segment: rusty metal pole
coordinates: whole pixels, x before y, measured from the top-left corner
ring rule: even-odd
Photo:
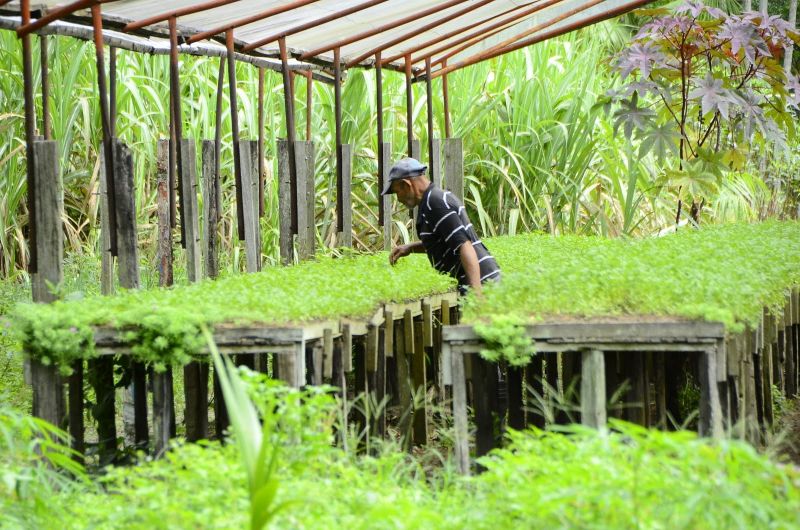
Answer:
[[[342,116],[341,73],[341,67],[340,48],[334,49],[334,82],[335,126],[336,157],[337,207],[337,231],[341,231],[344,224],[343,198],[343,164],[342,141]]]
[[[40,60],[41,70],[42,92],[42,130],[45,140],[52,140],[52,131],[49,104],[49,65],[48,38],[45,34],[40,37]]]
[[[381,52],[377,52],[375,56],[376,74],[376,110],[377,132],[377,153],[378,169],[377,190],[379,217],[379,225],[384,227],[385,219],[384,202],[381,195],[386,177],[383,173],[384,162],[383,155],[384,132],[383,127],[383,97],[381,57]]]
[[[110,246],[109,251],[113,257],[117,255],[116,193],[115,188],[113,154],[108,103],[108,94],[105,70],[103,34],[101,9],[99,4],[93,4],[91,9],[94,33],[94,42],[96,50],[96,59],[101,118],[106,175],[106,185],[109,220],[108,226]]]
[[[215,123],[215,142],[214,146],[215,156],[215,183],[219,184],[221,173],[221,157],[222,113],[223,97],[226,57],[221,55],[220,60],[218,73]],[[215,201],[217,213],[221,212],[221,190],[217,185]]]
[[[443,98],[444,112],[445,134],[446,138],[452,138],[452,132],[449,105],[448,79],[446,74],[442,76],[442,84]],[[446,61],[442,63],[442,67],[446,69]],[[430,77],[430,72],[428,74]]]
[[[228,30],[226,34],[227,63],[229,82],[229,94],[233,147],[236,196],[237,223],[238,227],[238,236],[240,241],[245,241],[245,227],[243,206],[241,161],[239,145],[238,103],[236,89],[236,79],[234,49],[234,37],[233,30]]]
[[[295,139],[294,98],[293,85],[288,65],[288,56],[285,38],[280,38],[279,43],[284,89],[284,97],[286,120],[286,133],[288,146],[291,196],[291,234],[298,234],[298,214],[297,210],[298,200],[297,177],[295,154]]]
[[[429,159],[429,174],[433,175],[434,168],[433,141],[434,128],[433,115],[433,95],[431,75],[431,61],[430,57],[427,57],[425,62],[426,70],[426,96],[427,118],[428,151]]]
[[[36,212],[36,183],[34,165],[35,164],[33,147],[35,136],[36,119],[35,114],[35,107],[33,91],[33,77],[30,35],[22,35],[23,65],[26,150],[27,172],[27,197],[29,238],[29,250],[30,256],[29,273],[38,273],[37,247]],[[21,16],[23,25],[30,23],[30,11],[29,0],[21,0]]]
[[[264,106],[265,72],[264,68],[258,67],[258,149],[258,190],[259,212],[259,217],[263,217],[265,212],[264,203],[264,143],[265,139],[264,137],[265,121]]]
[[[184,196],[182,192],[183,165],[181,143],[182,145],[182,114],[180,88],[177,28],[177,20],[174,16],[169,18],[170,48],[170,95],[172,103],[172,117],[174,136],[174,147],[176,155],[177,169],[177,190],[180,213],[180,233],[181,247],[186,248]]]
[[[112,46],[109,50],[109,126],[112,139],[116,136],[117,99],[117,49]]]
[[[412,157],[413,135],[413,104],[412,81],[411,55],[405,55],[405,71],[406,93],[406,107],[407,129],[408,151],[408,157]]]

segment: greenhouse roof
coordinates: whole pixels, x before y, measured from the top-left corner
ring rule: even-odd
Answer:
[[[186,48],[209,39],[225,42],[226,32],[230,30],[237,51],[251,56],[280,57],[279,41],[283,41],[289,55],[302,61],[331,65],[335,60],[335,50],[339,50],[339,60],[347,66],[374,66],[379,53],[382,66],[400,70],[405,68],[405,59],[409,56],[413,71],[420,74],[429,58],[434,76],[542,41],[630,11],[652,0],[286,0],[266,2],[262,0],[215,0],[200,2],[193,0],[84,0],[69,2],[61,0],[32,0],[30,6],[32,19],[65,20],[91,29],[90,5],[100,4],[104,27],[140,37],[169,36],[169,22],[173,19],[180,39]],[[20,5],[28,2],[0,0],[0,11],[19,16]],[[56,33],[68,27],[61,25],[50,31]]]

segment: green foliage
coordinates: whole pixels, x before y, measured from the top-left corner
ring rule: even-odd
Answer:
[[[51,496],[76,489],[87,492],[92,490],[82,466],[72,459],[76,453],[70,448],[68,434],[45,421],[28,415],[9,407],[0,398],[0,512],[4,513],[0,521],[0,527],[35,527],[35,512],[46,510]]]
[[[800,225],[796,222],[767,222],[755,224],[733,224],[697,230],[690,229],[668,236],[633,240],[627,239],[610,240],[593,237],[528,235],[496,238],[487,243],[503,271],[503,281],[487,290],[483,298],[470,297],[465,305],[464,321],[478,323],[499,317],[524,322],[534,322],[543,318],[615,317],[661,315],[722,322],[732,331],[741,331],[745,325],[756,326],[764,306],[777,311],[783,307],[787,290],[800,284]]]
[[[455,476],[450,465],[424,472],[408,455],[394,449],[378,455],[354,458],[335,447],[320,448],[313,456],[284,450],[277,471],[281,481],[277,502],[296,499],[300,503],[280,512],[274,520],[275,528],[478,528],[575,528],[618,529],[641,528],[700,529],[759,528],[792,529],[800,523],[800,474],[795,467],[777,464],[745,443],[736,441],[709,442],[689,432],[661,433],[612,420],[612,431],[603,433],[577,426],[565,434],[534,430],[510,434],[511,444],[480,460],[488,471],[470,479]],[[247,526],[248,490],[237,444],[211,444],[176,446],[162,460],[125,468],[111,468],[100,481],[106,491],[68,491],[51,496],[47,504],[31,514],[31,522],[43,527],[112,529],[117,528],[242,528]]]
[[[354,256],[335,259],[326,257],[292,267],[270,268],[258,274],[232,276],[216,281],[206,281],[170,290],[161,289],[129,291],[113,297],[88,297],[82,300],[62,301],[47,305],[21,304],[13,311],[16,332],[26,352],[47,364],[54,363],[67,375],[72,359],[94,357],[93,335],[95,326],[110,326],[124,331],[123,339],[131,348],[133,357],[161,369],[169,364],[183,364],[204,345],[199,331],[201,324],[236,323],[263,323],[269,325],[290,325],[300,322],[338,318],[343,316],[368,317],[383,301],[401,301],[450,290],[455,281],[435,272],[422,256],[411,256],[392,268],[385,253],[374,255]]]
[[[494,361],[506,360],[511,366],[526,366],[530,360],[530,356],[534,353],[530,340],[525,333],[524,323],[514,316],[494,315],[488,324],[477,322],[474,326],[475,331],[483,340],[487,348],[480,351],[480,355],[487,360]]]
[[[204,325],[202,331],[209,348],[225,401],[226,408],[234,431],[241,461],[247,474],[250,503],[250,530],[262,530],[285,505],[274,505],[279,482],[275,475],[280,446],[272,443],[271,434],[273,427],[273,410],[269,408],[261,409],[262,416],[259,420],[258,412],[247,394],[247,389],[229,358],[221,356],[208,329]]]

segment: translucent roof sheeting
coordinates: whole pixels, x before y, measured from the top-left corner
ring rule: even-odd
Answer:
[[[159,21],[127,32],[141,36],[164,35],[168,32],[167,16],[177,13],[177,30],[184,40],[203,32],[217,31],[216,40],[224,39],[223,31],[232,25],[236,48],[244,53],[266,57],[279,57],[278,37],[284,37],[289,54],[304,61],[331,64],[334,59],[333,48],[339,48],[341,61],[349,66],[372,66],[379,51],[385,66],[396,69],[404,68],[404,56],[408,53],[417,72],[423,67],[426,58],[430,58],[436,70],[445,63],[454,67],[511,51],[514,47],[559,35],[642,6],[651,0],[292,0],[267,1],[259,0],[212,1],[180,0],[104,0],[101,7],[105,26],[119,31],[128,23],[161,17]],[[62,0],[31,0],[32,17],[73,3]],[[84,9],[66,17],[70,22],[87,25],[90,21],[88,10]],[[0,6],[0,11],[19,16],[19,0]],[[252,20],[269,11],[283,11],[258,20]],[[241,24],[241,20],[250,18],[249,24]]]

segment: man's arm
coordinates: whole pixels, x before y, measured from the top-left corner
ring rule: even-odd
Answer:
[[[467,241],[460,246],[459,253],[462,267],[466,275],[469,286],[478,295],[482,294],[482,288],[480,280],[480,266],[478,260],[477,254],[471,242]]]
[[[425,249],[421,241],[416,242],[412,243],[395,247],[392,251],[389,258],[390,264],[393,265],[401,258],[407,256],[412,253],[424,253]]]

